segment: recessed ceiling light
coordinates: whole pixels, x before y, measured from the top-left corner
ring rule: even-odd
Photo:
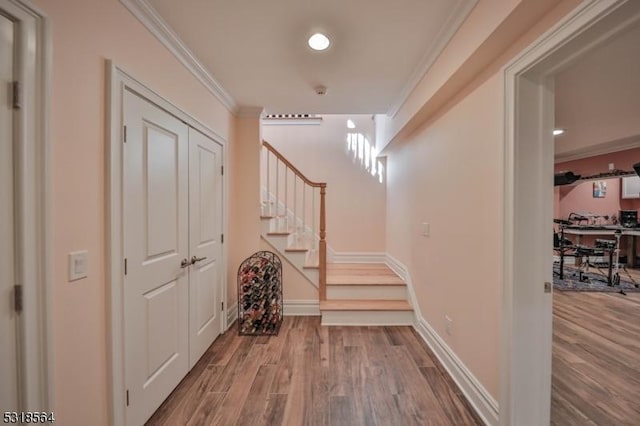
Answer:
[[[320,51],[327,49],[330,45],[330,41],[327,36],[321,33],[315,33],[308,39],[308,44],[312,49]]]
[[[347,127],[350,129],[354,129],[356,127],[354,122],[350,119],[348,119],[347,122]]]
[[[554,129],[553,131],[553,135],[556,136],[562,135],[565,131],[564,129]]]

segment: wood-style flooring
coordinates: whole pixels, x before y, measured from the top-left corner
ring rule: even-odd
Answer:
[[[552,389],[551,415],[552,425],[640,425],[640,293],[630,293],[626,296],[612,293],[590,293],[554,291]]]
[[[235,325],[217,339],[207,352],[147,423],[151,425],[287,425],[385,425],[477,425],[482,424],[459,391],[421,339],[411,327],[322,327],[319,317],[285,317],[279,336],[238,336]]]

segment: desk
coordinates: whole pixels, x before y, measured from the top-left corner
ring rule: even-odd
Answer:
[[[617,230],[621,230],[621,236],[630,236],[627,240],[627,265],[631,267],[635,267],[636,251],[635,249],[636,245],[636,237],[640,235],[640,228],[629,228],[614,226],[598,227],[588,228],[590,227],[568,226],[564,228],[564,235],[576,235],[577,239],[575,244],[581,244],[582,236],[586,235],[599,236],[614,236]]]

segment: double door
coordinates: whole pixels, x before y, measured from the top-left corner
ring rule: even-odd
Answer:
[[[123,116],[126,133],[123,155],[124,231],[125,272],[124,281],[125,384],[127,389],[127,425],[142,425],[170,393],[220,333],[222,326],[222,281],[223,273],[221,240],[222,236],[222,146],[142,97],[128,91],[125,95]]]

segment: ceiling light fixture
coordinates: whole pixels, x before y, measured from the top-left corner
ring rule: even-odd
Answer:
[[[553,135],[556,136],[562,135],[565,131],[566,130],[560,129],[554,129],[553,131]]]
[[[314,33],[308,40],[308,45],[313,49],[319,51],[325,50],[329,47],[330,43],[329,38],[325,35],[321,33]]]

